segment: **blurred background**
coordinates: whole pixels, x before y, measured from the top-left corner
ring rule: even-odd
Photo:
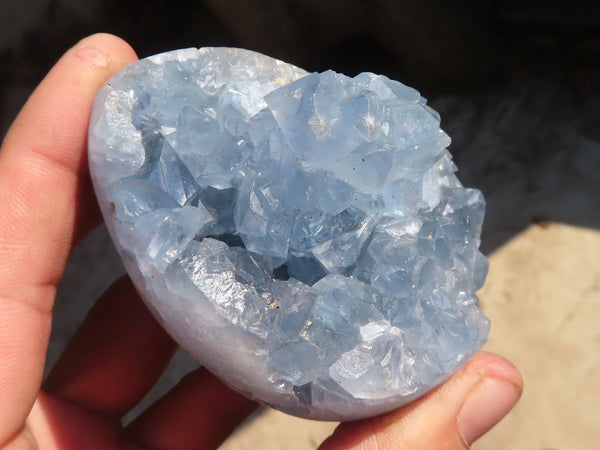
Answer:
[[[85,0],[0,0],[0,133],[1,137],[34,87],[64,51],[86,35],[100,31],[115,33],[129,42],[141,57],[177,48],[211,46],[235,46],[256,50],[315,72],[331,69],[351,75],[364,71],[380,72],[418,89],[442,115],[442,126],[453,139],[451,147],[463,184],[483,190],[488,206],[481,247],[491,260],[490,276],[481,294],[482,306],[493,322],[488,348],[509,358],[524,372],[526,391],[517,409],[473,448],[480,449],[597,449],[600,423],[600,1],[466,0],[457,3],[440,0],[205,0],[193,1],[173,0]],[[104,229],[99,228],[74,251],[59,289],[47,367],[51,367],[97,296],[124,271]],[[336,425],[293,419],[265,409],[249,420],[222,448],[313,449]],[[139,408],[143,408],[197,364],[180,350],[161,381]]]

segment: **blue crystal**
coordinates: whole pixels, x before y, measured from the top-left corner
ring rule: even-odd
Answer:
[[[485,205],[479,190],[463,188],[455,175],[456,168],[447,149],[451,139],[439,128],[440,117],[415,90],[381,75],[364,73],[352,78],[331,71],[310,74],[289,64],[249,51],[221,47],[166,52],[134,63],[113,77],[98,93],[90,122],[89,157],[94,185],[107,225],[135,284],[153,313],[174,338],[224,381],[246,395],[290,413],[315,419],[350,420],[383,413],[421,396],[450,376],[484,344],[490,324],[480,310],[475,292],[485,281],[488,263],[478,250]]]

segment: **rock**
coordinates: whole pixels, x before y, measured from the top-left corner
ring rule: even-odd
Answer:
[[[223,48],[185,49],[157,55],[132,64],[109,80],[96,97],[90,126],[89,159],[97,196],[111,235],[140,294],[162,324],[176,340],[226,383],[251,398],[298,416],[327,420],[351,420],[386,412],[423,395],[454,372],[485,343],[490,323],[479,309],[475,291],[483,285],[488,263],[478,250],[485,205],[481,192],[460,185],[448,150],[450,139],[439,127],[439,118],[417,91],[384,76],[366,73],[350,78],[332,71],[310,74],[292,65],[246,50]]]

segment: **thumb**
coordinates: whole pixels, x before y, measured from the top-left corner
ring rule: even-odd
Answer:
[[[510,362],[494,354],[479,352],[461,370],[439,387],[422,398],[402,408],[374,418],[340,424],[332,435],[320,446],[321,450],[376,449],[427,449],[446,450],[465,449],[502,419],[517,402],[521,394],[523,383],[520,373]]]

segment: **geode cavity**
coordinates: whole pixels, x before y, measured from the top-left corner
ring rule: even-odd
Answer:
[[[93,182],[108,228],[132,278],[148,306],[176,340],[222,380],[243,394],[292,414],[315,419],[350,420],[382,413],[419,397],[446,379],[484,344],[490,324],[480,310],[474,292],[483,284],[488,264],[478,249],[485,204],[480,192],[460,185],[447,149],[451,139],[439,128],[439,118],[417,91],[384,76],[364,73],[352,78],[331,71],[310,74],[294,66],[254,52],[228,48],[185,49],[157,55],[132,64],[110,79],[97,95],[90,124],[89,153]]]

